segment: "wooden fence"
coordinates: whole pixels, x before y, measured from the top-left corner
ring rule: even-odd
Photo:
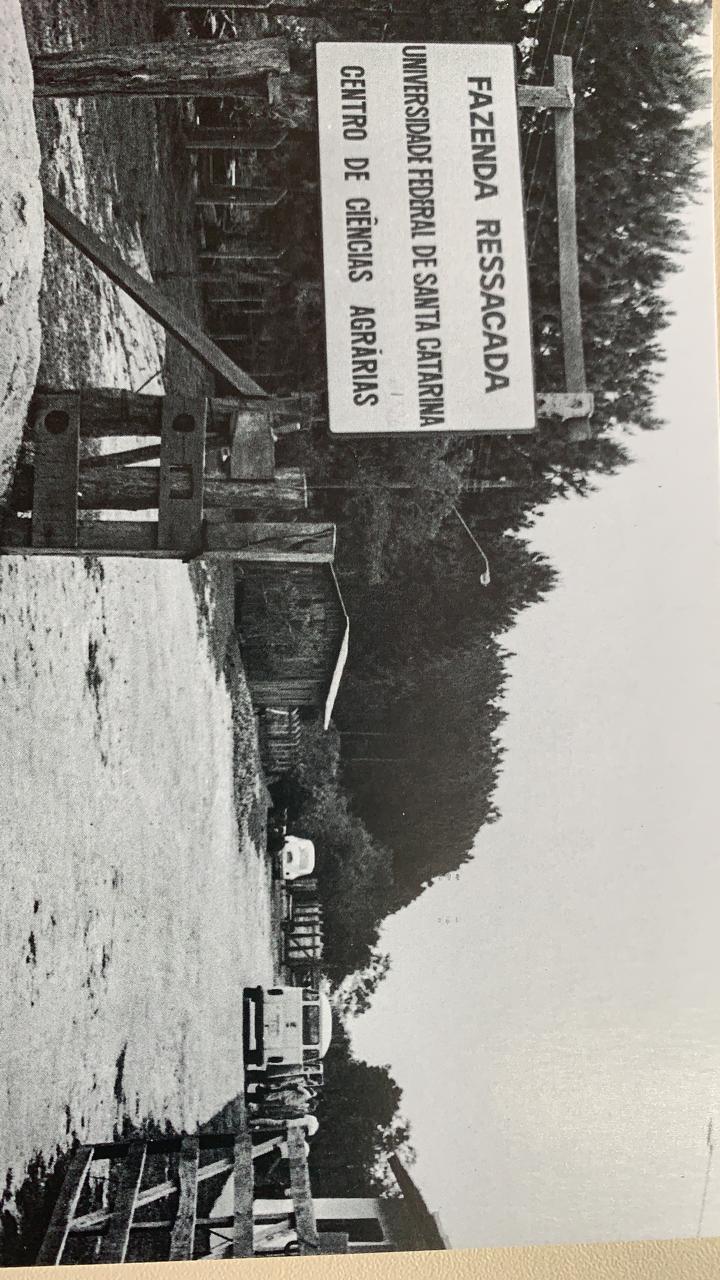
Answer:
[[[301,729],[299,711],[295,708],[278,708],[266,707],[259,717],[259,744],[262,764],[267,777],[272,778],[289,772],[300,760]]]
[[[78,1260],[106,1263],[147,1260],[149,1251],[142,1242],[153,1241],[152,1257],[173,1261],[226,1257],[243,1258],[273,1254],[279,1251],[306,1254],[347,1252],[347,1236],[317,1232],[303,1128],[276,1124],[273,1136],[255,1130],[251,1120],[239,1133],[216,1133],[82,1145],[72,1156],[36,1260],[36,1265],[77,1265]],[[256,1169],[262,1156],[271,1155],[286,1162],[289,1185],[283,1197],[255,1203]],[[212,1214],[199,1211],[199,1195],[204,1188],[222,1186],[229,1176],[233,1181],[233,1205],[231,1214]],[[100,1163],[108,1189],[107,1201],[100,1209],[88,1206],[91,1183]],[[161,1178],[153,1171],[165,1163],[173,1167]]]

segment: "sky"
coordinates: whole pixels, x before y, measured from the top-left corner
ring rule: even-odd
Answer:
[[[469,862],[385,923],[379,943],[393,964],[369,1011],[351,1024],[354,1052],[371,1063],[387,1064],[401,1087],[417,1155],[414,1176],[454,1247],[720,1234],[720,1081],[719,916],[720,600],[718,573],[717,433],[711,196],[688,211],[692,243],[668,289],[677,315],[665,335],[666,363],[657,406],[667,425],[661,432],[631,437],[634,464],[600,483],[593,497],[556,502],[536,524],[531,544],[550,558],[561,578],[547,600],[526,610],[504,640],[512,654],[501,737],[506,753],[497,799],[502,819],[479,833]]]

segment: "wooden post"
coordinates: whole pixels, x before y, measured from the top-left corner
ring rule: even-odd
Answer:
[[[33,61],[35,97],[61,97],[91,95],[174,97],[222,97],[241,93],[248,79],[269,73],[280,74],[289,72],[288,44],[284,38],[268,38],[252,41],[212,41],[168,42],[37,54]]]
[[[260,563],[315,564],[332,563],[334,559],[336,532],[334,524],[272,523],[243,523],[228,525],[209,525],[206,529],[206,545],[202,559],[228,559]]]
[[[287,189],[270,187],[244,187],[220,184],[208,184],[197,191],[195,202],[199,207],[220,206],[242,208],[274,208],[287,196]]]
[[[148,313],[200,360],[245,395],[265,396],[264,390],[246,374],[167,298],[159,290],[125,262],[116,251],[102,241],[99,236],[79,220],[53,194],[44,191],[45,218]]]
[[[79,396],[71,394],[65,397],[54,397],[52,403],[36,412],[33,430],[35,448],[32,502],[32,543],[34,547],[72,547],[76,544],[77,530],[80,413]]]
[[[319,1241],[303,1135],[298,1128],[289,1128],[287,1135],[288,1155],[291,1190],[300,1254],[305,1255],[319,1252]]]
[[[253,1214],[254,1174],[251,1136],[247,1131],[236,1136],[234,1150],[234,1211],[232,1255],[236,1258],[253,1257]]]
[[[196,1222],[199,1161],[199,1149],[197,1137],[185,1136],[182,1142],[179,1171],[179,1200],[176,1218],[172,1230],[169,1257],[170,1261],[192,1260]]]
[[[563,338],[566,385],[568,392],[583,392],[586,388],[586,379],[582,337],[577,234],[574,122],[573,111],[560,110],[555,113],[555,137],[561,317]],[[554,61],[555,85],[573,95],[572,58],[555,54]]]
[[[93,1146],[80,1146],[73,1156],[54,1207],[51,1218],[35,1262],[39,1266],[54,1266],[59,1265],[77,1205],[90,1167],[93,1160]]]
[[[115,1205],[111,1213],[110,1220],[102,1237],[97,1258],[98,1264],[121,1263],[125,1261],[132,1222],[146,1158],[146,1144],[141,1141],[131,1143],[129,1154],[122,1163]]]
[[[207,419],[207,399],[191,399],[174,395],[165,397],[163,402],[159,483],[158,549],[179,549],[187,553],[199,553],[202,543],[203,499],[203,481]],[[189,487],[189,493],[181,495],[172,487],[175,477],[185,480]]]

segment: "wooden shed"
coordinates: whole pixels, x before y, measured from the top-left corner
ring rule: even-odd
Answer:
[[[256,708],[274,707],[281,708],[293,707],[313,709],[322,716],[325,729],[329,724],[348,652],[349,622],[332,564],[293,565],[245,564],[237,577],[235,591],[235,624],[252,699]]]

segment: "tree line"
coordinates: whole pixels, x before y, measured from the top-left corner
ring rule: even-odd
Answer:
[[[291,37],[293,71],[312,83],[315,42],[318,38],[511,42],[515,46],[519,79],[549,83],[554,52],[574,58],[579,267],[586,367],[596,406],[591,439],[575,442],[561,423],[542,422],[532,436],[467,439],[371,440],[332,438],[321,410],[313,426],[285,444],[285,461],[302,464],[309,477],[313,508],[340,524],[337,571],[352,624],[350,654],[330,735],[307,728],[303,764],[286,785],[298,820],[317,841],[330,973],[336,980],[357,973],[355,1008],[365,1008],[386,967],[376,948],[381,921],[467,857],[479,827],[497,817],[493,796],[502,761],[498,740],[505,675],[504,636],[517,614],[553,589],[555,570],[529,547],[525,534],[551,501],[591,492],[597,477],[617,473],[629,460],[622,434],[661,427],[655,396],[663,358],[662,334],[671,316],[664,288],[685,241],[684,209],[698,191],[698,161],[708,136],[692,119],[707,99],[707,78],[695,41],[707,22],[707,6],[693,0],[617,4],[614,0],[446,0],[308,1],[242,20],[236,31],[284,31]],[[274,109],[289,128],[286,147],[263,157],[263,182],[292,186],[294,198],[259,219],[257,235],[286,248],[282,272],[270,281],[282,306],[252,331],[237,357],[255,373],[269,372],[275,392],[326,391],[317,151],[310,120],[290,101]],[[539,391],[563,388],[552,123],[543,111],[523,111],[521,125],[536,382]],[[345,1038],[328,1062],[327,1123],[323,1129],[327,1170],[346,1144],[348,1118],[362,1096],[375,1099],[353,1140],[358,1154],[342,1183],[350,1194],[370,1174],[401,1102],[393,1081],[354,1061]],[[492,567],[490,586],[481,583],[482,564],[472,538],[478,540]],[[233,108],[241,121],[258,107]]]

